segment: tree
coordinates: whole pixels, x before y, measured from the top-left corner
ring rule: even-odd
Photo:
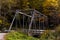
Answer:
[[[28,7],[29,3],[29,0],[22,0],[22,9],[29,9],[29,5]]]
[[[50,12],[54,10],[57,10],[59,6],[58,4],[58,0],[45,0],[43,3],[43,12],[45,15],[49,15],[49,11]]]
[[[41,5],[42,7],[42,2],[45,0],[37,0],[39,1],[35,0],[29,0],[31,8],[36,9],[40,10],[39,9]]]

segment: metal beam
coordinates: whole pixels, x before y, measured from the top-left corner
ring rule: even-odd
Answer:
[[[15,19],[18,14],[22,14],[29,17],[33,17],[31,16],[26,14],[18,11],[18,13],[17,11],[14,17],[10,26],[8,32],[11,30],[13,23]]]
[[[30,24],[29,23],[29,28],[28,35],[31,36],[30,33],[33,21],[35,16],[35,12],[33,12],[33,13]]]
[[[18,13],[16,13],[14,17],[10,26],[8,32],[11,30],[13,23]]]
[[[47,17],[47,16],[38,11],[34,9],[35,14],[36,13],[40,13],[39,14],[44,16]]]
[[[29,17],[31,17],[33,16],[27,15],[28,14],[21,12],[19,12],[17,13],[22,14]]]

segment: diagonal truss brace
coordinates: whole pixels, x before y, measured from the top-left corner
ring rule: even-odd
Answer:
[[[29,15],[27,15],[27,14],[22,12],[16,11],[16,13],[13,19],[9,28],[8,32],[10,32],[11,29],[14,21],[17,15],[20,14],[30,17],[33,17]]]

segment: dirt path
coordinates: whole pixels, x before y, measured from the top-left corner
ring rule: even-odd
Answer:
[[[4,35],[5,37],[6,33],[0,33],[0,40],[4,40]]]

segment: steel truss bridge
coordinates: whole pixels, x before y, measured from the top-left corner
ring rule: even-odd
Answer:
[[[22,21],[20,19],[19,22],[20,24],[19,25],[21,25],[22,28],[22,32],[26,32],[28,35],[32,35],[32,34],[39,34],[45,31],[45,25],[48,25],[48,22],[47,21],[48,21],[48,19],[47,16],[34,9],[31,9],[26,11],[25,10],[16,10],[15,14],[12,21],[10,27],[9,27],[9,30],[6,31],[10,32],[12,28],[15,20],[17,20],[17,17],[19,15],[19,16],[22,16],[21,18],[22,18]],[[41,18],[44,18],[41,20]],[[18,23],[15,23],[18,24]],[[26,27],[28,27],[26,28]],[[31,33],[33,33],[31,34]],[[43,21],[42,20],[43,20]]]

